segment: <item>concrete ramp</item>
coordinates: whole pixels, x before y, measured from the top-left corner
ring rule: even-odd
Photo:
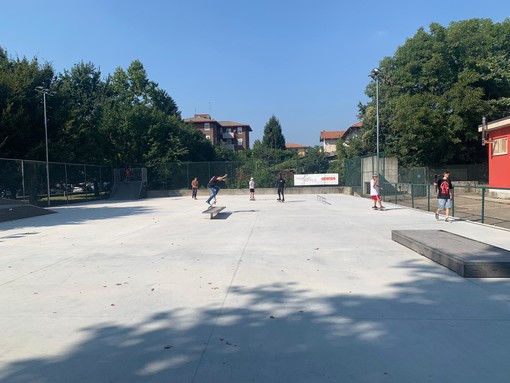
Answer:
[[[392,230],[392,239],[397,242],[438,263],[454,271],[461,276],[467,278],[510,278],[510,251],[465,237],[452,233],[441,230]]]
[[[49,210],[33,205],[24,202],[0,198],[0,222],[32,217],[42,215],[56,213],[53,211]]]
[[[115,200],[135,200],[143,198],[146,198],[146,188],[144,183],[140,181],[129,181],[127,182],[118,182],[114,184],[111,195],[110,194],[110,199]]]

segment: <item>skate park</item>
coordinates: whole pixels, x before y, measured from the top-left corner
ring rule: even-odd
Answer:
[[[385,211],[373,211],[367,199],[341,194],[287,194],[285,203],[277,203],[274,194],[260,194],[251,202],[247,195],[218,194],[218,206],[226,207],[212,219],[205,213],[205,191],[194,201],[188,196],[126,200],[108,200],[50,208],[56,213],[0,222],[1,280],[2,292],[0,382],[164,382],[458,382],[505,382],[510,372],[506,358],[510,329],[510,280],[506,278],[465,278],[391,239],[394,231],[441,230],[510,251],[510,231],[459,219],[451,223],[434,220],[434,214],[387,203]]]

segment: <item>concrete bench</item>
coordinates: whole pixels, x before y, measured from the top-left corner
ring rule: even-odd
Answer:
[[[218,207],[213,207],[206,210],[201,213],[206,214],[210,214],[210,219],[211,219],[215,216],[220,212],[226,208],[223,206],[216,206]]]
[[[465,237],[441,230],[393,230],[391,239],[438,263],[454,271],[461,276],[467,278],[510,278],[510,251]]]

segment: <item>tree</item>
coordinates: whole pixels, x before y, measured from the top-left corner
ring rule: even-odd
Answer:
[[[273,149],[278,149],[285,150],[285,139],[283,135],[281,126],[279,120],[273,115],[266,124],[264,128],[264,133],[262,143],[265,147]]]
[[[74,66],[70,71],[66,71],[58,76],[53,87],[55,94],[52,101],[56,105],[52,124],[56,132],[53,136],[52,147],[53,159],[57,161],[95,163],[105,163],[108,159],[107,155],[109,143],[103,133],[101,126],[105,94],[105,86],[101,79],[101,72],[91,63],[82,63]]]
[[[41,86],[49,87],[53,81],[54,71],[50,64],[46,63],[41,65],[36,58],[30,61],[25,58],[10,59],[6,51],[0,48],[0,157],[15,158],[30,158],[40,160],[45,159],[45,141],[44,114],[42,96],[36,92],[35,87]],[[48,110],[52,107],[51,101],[48,100]],[[49,135],[53,127],[49,124]]]
[[[381,74],[379,84],[381,146],[387,156],[397,156],[401,164],[409,166],[422,165],[443,165],[449,163],[479,163],[486,159],[476,127],[480,124],[482,116],[487,116],[489,120],[500,118],[507,114],[510,103],[510,65],[509,61],[510,41],[510,19],[498,24],[486,19],[473,19],[459,22],[452,22],[447,29],[436,23],[431,24],[428,32],[422,28],[402,46],[398,48],[394,56],[383,59],[380,64]],[[372,100],[360,110],[363,117],[364,127],[372,152],[375,145],[375,83],[367,85],[366,93]]]

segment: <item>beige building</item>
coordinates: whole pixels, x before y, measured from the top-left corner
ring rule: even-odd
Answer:
[[[356,137],[360,135],[363,124],[361,121],[350,126],[347,130],[343,131],[322,131],[320,135],[320,140],[323,144],[323,149],[324,153],[331,155],[336,153],[336,145],[338,140],[340,139],[344,141],[347,146],[349,141],[349,140]]]
[[[332,154],[336,153],[336,145],[338,140],[342,137],[345,132],[346,131],[322,131],[320,134],[320,140],[323,144],[323,150],[325,154]]]
[[[309,147],[299,144],[287,143],[285,146],[287,150],[293,150],[297,152],[298,156],[303,157],[306,155]]]

